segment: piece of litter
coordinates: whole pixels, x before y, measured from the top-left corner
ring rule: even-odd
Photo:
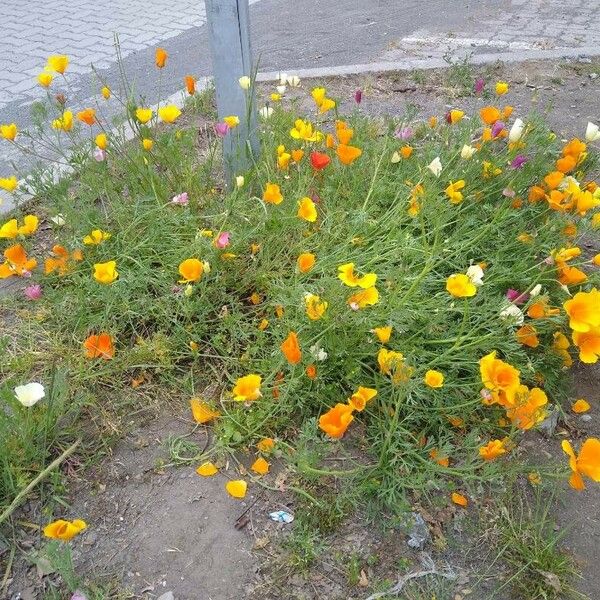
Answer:
[[[270,519],[276,522],[288,524],[294,521],[294,516],[289,513],[285,511],[279,510],[281,511],[276,511],[269,514]]]
[[[409,514],[412,521],[408,534],[409,538],[407,543],[409,547],[422,550],[425,545],[430,539],[430,535],[429,530],[422,516],[418,513],[413,512]]]

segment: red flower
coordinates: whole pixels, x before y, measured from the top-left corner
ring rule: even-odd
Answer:
[[[330,157],[326,154],[318,152],[312,152],[310,156],[311,166],[316,170],[322,170],[328,165],[330,161]]]

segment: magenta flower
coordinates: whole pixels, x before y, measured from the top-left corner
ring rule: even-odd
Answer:
[[[518,169],[522,168],[525,163],[529,160],[526,156],[522,155],[517,155],[512,161],[510,166],[514,169]]]
[[[225,232],[221,232],[215,240],[214,242],[214,246],[219,249],[223,249],[227,247],[229,245],[230,241],[230,232],[226,231]]]
[[[491,128],[492,135],[494,138],[498,136],[502,131],[504,129],[505,125],[502,121],[498,120],[492,126],[492,130]]]
[[[354,94],[354,99],[356,103],[360,105],[360,104],[362,101],[362,94],[363,94],[362,90],[358,89],[357,89]]]
[[[219,137],[223,137],[228,133],[229,129],[229,126],[224,122],[219,122],[214,125],[215,134],[216,133]]]
[[[28,300],[33,301],[39,300],[42,296],[43,292],[42,291],[42,287],[38,284],[33,284],[24,288],[23,292],[25,296]]]
[[[172,198],[171,202],[172,204],[181,205],[187,205],[189,201],[187,192],[183,192],[181,193],[176,195]]]
[[[397,139],[407,140],[413,137],[414,133],[411,127],[404,127],[397,130],[396,131],[394,135]]]
[[[511,288],[507,290],[506,295],[507,299],[517,305],[522,304],[528,301],[530,296],[526,293],[522,293],[517,290]]]
[[[480,78],[475,81],[474,88],[475,95],[476,94],[480,94],[483,92],[485,85],[485,80],[482,78]]]

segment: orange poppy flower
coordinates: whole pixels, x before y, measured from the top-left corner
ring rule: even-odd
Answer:
[[[311,253],[303,253],[298,257],[297,262],[298,270],[302,273],[306,273],[310,271],[313,267],[316,261],[316,256]]]
[[[554,190],[558,187],[564,178],[564,173],[557,171],[553,171],[544,177],[544,181],[550,190]]]
[[[430,458],[435,461],[439,465],[444,467],[448,467],[450,462],[449,457],[440,455],[438,450],[436,449],[432,449],[429,454]]]
[[[516,331],[516,337],[520,344],[533,348],[539,347],[539,341],[536,330],[532,325],[524,325]]]
[[[561,158],[556,161],[556,170],[561,172],[565,174],[570,172],[576,167],[577,161],[573,156],[568,155]]]
[[[90,126],[94,125],[96,121],[96,110],[92,108],[88,108],[84,110],[77,113],[77,118],[82,122]]]
[[[0,279],[5,279],[14,275],[25,275],[37,267],[37,261],[34,259],[28,259],[26,251],[21,244],[16,244],[6,249],[3,254],[5,258],[5,262],[0,265]]]
[[[350,424],[354,419],[353,414],[353,409],[350,405],[339,403],[319,417],[319,428],[329,436],[335,439],[340,439],[345,433]]]
[[[195,93],[196,89],[196,80],[193,76],[189,75],[186,75],[184,79],[186,90],[189,95],[193,95]]]
[[[265,189],[263,193],[263,201],[272,204],[279,204],[283,201],[283,197],[281,193],[280,188],[278,184],[271,183],[267,183]]]
[[[156,49],[155,54],[155,63],[157,67],[158,68],[162,68],[165,66],[168,56],[167,52],[162,48],[161,49],[160,47]]]
[[[57,271],[60,276],[64,275],[71,271],[73,267],[73,262],[78,262],[84,259],[81,250],[76,250],[70,253],[66,248],[60,245],[55,245],[52,250],[54,256],[50,257],[45,260],[45,274],[47,275]]]
[[[499,457],[503,455],[507,452],[504,441],[496,439],[491,441],[486,445],[479,448],[479,454],[482,459],[488,462],[494,460]]]
[[[491,106],[484,106],[480,111],[480,116],[483,122],[487,125],[492,125],[501,118],[501,114],[499,110],[495,107]]]
[[[305,371],[308,378],[311,379],[315,379],[317,375],[317,369],[316,365],[312,364],[311,364],[307,366]]]
[[[569,441],[563,440],[562,445],[562,449],[569,457],[569,463],[572,473],[569,482],[570,486],[579,491],[585,489],[583,474],[596,482],[600,482],[600,441],[596,438],[590,438],[585,441],[581,447],[578,455],[576,455]]]
[[[544,189],[539,186],[532,186],[529,191],[529,195],[528,196],[529,202],[534,203],[541,200],[545,199],[545,193]]]
[[[350,165],[357,159],[361,156],[362,150],[356,147],[343,144],[339,144],[336,149],[336,153],[340,161],[345,165]]]
[[[297,334],[292,331],[288,335],[286,339],[282,343],[280,347],[282,352],[289,363],[294,365],[299,363],[301,361],[302,355],[298,341]]]
[[[115,351],[113,344],[112,337],[107,332],[102,332],[99,334],[95,334],[91,335],[85,340],[83,344],[85,351],[85,357],[91,359],[100,358],[108,360],[113,358]]]
[[[360,386],[357,391],[353,394],[349,400],[349,405],[355,410],[360,412],[363,411],[369,401],[373,399],[377,394],[377,390],[370,388]]]

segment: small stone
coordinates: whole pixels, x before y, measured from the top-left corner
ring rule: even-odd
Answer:
[[[580,416],[581,421],[586,422],[588,422],[592,420],[592,416],[588,414],[584,414]]]
[[[598,73],[594,72],[593,72],[589,74],[589,78],[593,80],[597,79],[598,77]]]
[[[176,600],[172,591],[168,591],[159,596],[157,600]]]

